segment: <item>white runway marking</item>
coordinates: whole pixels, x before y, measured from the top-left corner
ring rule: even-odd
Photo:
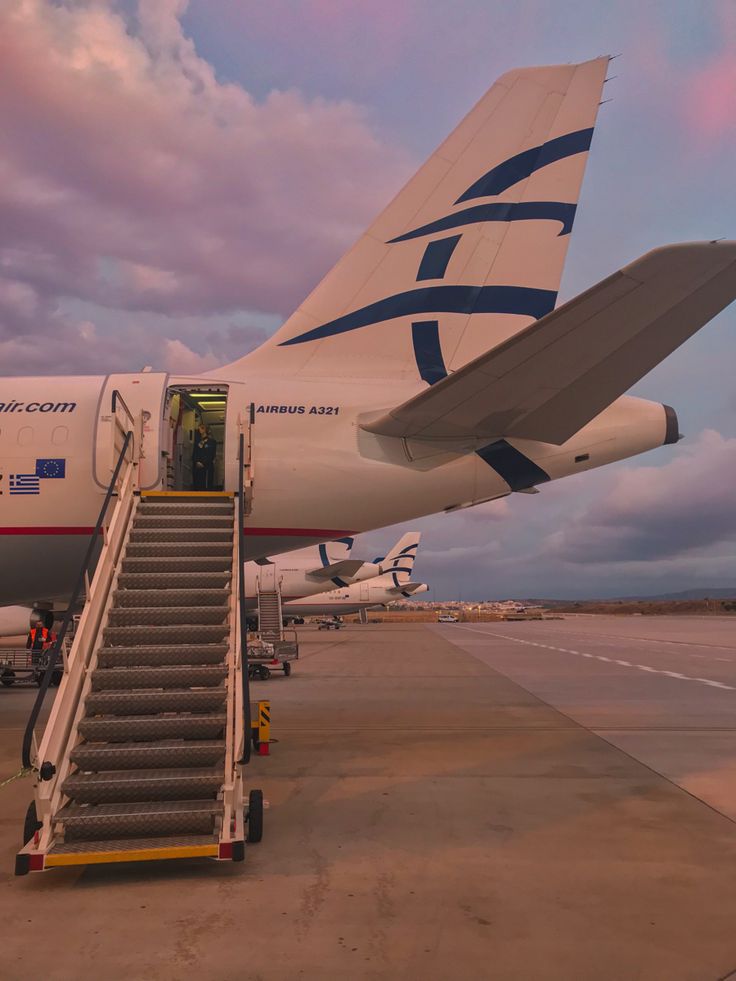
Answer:
[[[519,644],[541,648],[549,650],[598,660],[602,662],[613,663],[623,666],[630,667],[649,673],[662,675],[680,680],[699,683],[711,687],[732,691],[736,691],[736,687],[710,679],[690,676],[668,670],[660,669],[641,664],[633,664],[624,660],[613,659],[606,656],[548,645],[522,639],[512,636],[465,626],[457,625],[462,629],[468,630],[479,633],[487,637],[496,637],[512,641]]]
[[[596,641],[600,637],[606,637],[621,641],[640,641],[646,643],[677,646],[678,648],[687,647],[696,647],[707,650],[729,651],[736,654],[736,648],[730,646],[710,644],[705,644],[694,642],[678,640],[669,640],[658,638],[651,638],[634,635],[616,635],[608,633],[595,634]],[[581,633],[576,631],[575,634],[570,633],[570,636],[576,636],[580,639],[589,639],[591,634]],[[732,658],[713,658],[711,659],[732,662]],[[708,655],[690,655],[697,657],[708,657]],[[600,641],[601,645],[606,642]]]

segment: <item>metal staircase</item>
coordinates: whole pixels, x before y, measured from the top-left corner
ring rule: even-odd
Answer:
[[[279,589],[271,590],[264,590],[258,589],[258,614],[259,634],[263,640],[268,642],[281,641],[283,632],[282,619],[281,594]]]
[[[241,500],[235,509],[233,495],[134,494],[132,481],[118,491],[118,503],[67,663],[64,677],[35,762],[39,775],[28,832],[34,832],[17,858],[17,874],[63,865],[199,856],[237,860],[244,857],[245,825],[242,766],[249,744],[250,729],[247,678],[241,646]],[[251,807],[259,806],[258,791],[253,792]]]

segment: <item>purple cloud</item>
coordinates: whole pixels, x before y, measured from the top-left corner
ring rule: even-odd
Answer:
[[[726,439],[715,431],[707,430],[695,441],[683,448],[672,461],[661,467],[628,467],[618,472],[608,492],[567,523],[562,530],[549,536],[543,554],[550,558],[572,563],[640,562],[680,556],[691,550],[733,541],[736,536],[736,510],[733,504],[733,488],[736,483],[736,439]]]
[[[30,4],[9,4],[0,16],[3,45],[3,84],[0,88],[0,122],[5,139],[0,171],[0,330],[5,338],[53,336],[58,343],[67,336],[60,312],[68,298],[117,310],[203,316],[242,309],[288,314],[370,220],[411,168],[407,159],[377,136],[363,109],[352,103],[305,99],[298,91],[275,91],[259,102],[240,86],[220,83],[180,27],[181,2],[141,4],[136,32],[132,34],[121,16],[102,5],[61,6],[43,0]],[[15,370],[31,366],[21,344],[11,351]]]

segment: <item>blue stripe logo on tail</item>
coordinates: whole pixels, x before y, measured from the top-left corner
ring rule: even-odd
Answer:
[[[459,197],[455,204],[470,200],[499,194],[546,166],[560,160],[589,150],[593,134],[593,127],[560,136],[535,147],[517,154],[497,165],[480,178]]]
[[[386,244],[395,244],[438,232],[467,225],[488,222],[511,222],[527,220],[546,220],[559,221],[562,226],[558,236],[570,235],[576,211],[576,205],[562,202],[521,202],[519,203],[492,203],[474,206],[446,216],[407,232],[390,240]]]
[[[499,285],[485,286],[448,285],[418,288],[385,298],[282,342],[279,346],[290,346],[333,336],[400,317],[431,313],[456,313],[468,315],[482,313],[514,314],[539,319],[554,308],[557,295],[556,291],[529,287]]]

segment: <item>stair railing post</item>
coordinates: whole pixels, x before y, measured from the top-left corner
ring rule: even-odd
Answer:
[[[245,505],[244,497],[245,436],[242,427],[239,436],[238,459],[238,573],[239,609],[241,649],[241,677],[243,704],[243,754],[240,763],[244,765],[250,761],[251,753],[251,722],[247,628],[245,577]],[[254,405],[250,404],[250,422],[252,426],[254,416]]]

